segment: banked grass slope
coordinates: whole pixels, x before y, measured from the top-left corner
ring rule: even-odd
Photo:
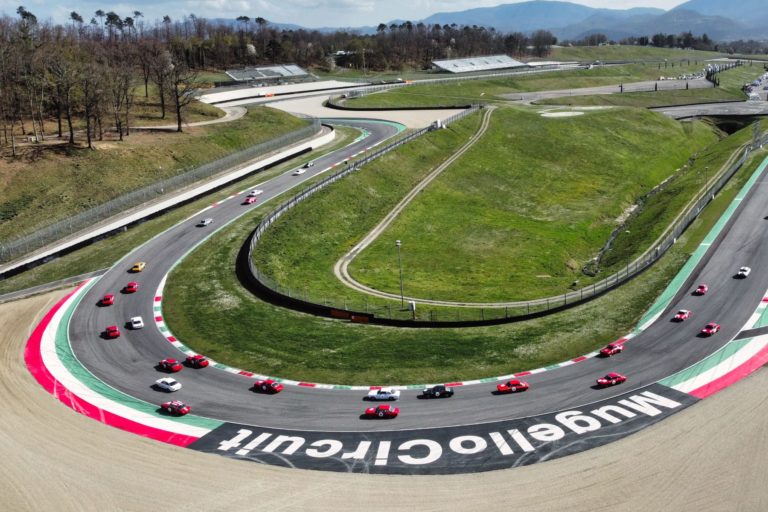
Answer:
[[[350,275],[367,286],[392,293],[399,292],[398,262],[393,256],[394,241],[400,238],[405,281],[410,296],[428,299],[480,302],[527,300],[562,294],[576,279],[586,286],[590,281],[580,270],[601,248],[617,225],[616,219],[642,195],[673,174],[695,153],[717,140],[708,126],[700,122],[681,124],[653,113],[636,109],[593,111],[580,116],[556,119],[542,117],[536,112],[500,108],[492,117],[492,127],[483,139],[426,189],[380,237],[350,264]]]
[[[733,180],[665,257],[651,269],[621,288],[599,299],[569,311],[525,323],[467,329],[399,329],[351,324],[297,313],[267,304],[254,297],[239,284],[231,268],[243,241],[255,225],[251,222],[239,221],[216,235],[194,252],[174,270],[166,287],[163,306],[165,320],[176,336],[193,349],[233,366],[297,380],[351,384],[379,382],[429,382],[466,380],[542,367],[586,353],[632,329],[649,305],[686,260],[757,164],[750,162]],[[729,147],[711,161],[726,162],[733,148]],[[399,161],[389,160],[380,164],[396,168]],[[357,217],[348,213],[341,219],[353,223]],[[337,247],[325,240],[326,251]]]

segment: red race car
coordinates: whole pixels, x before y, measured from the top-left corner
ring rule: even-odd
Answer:
[[[690,318],[692,316],[692,312],[690,310],[682,309],[675,314],[675,315],[673,319],[674,321],[681,322],[685,320]]]
[[[169,373],[173,373],[178,372],[182,370],[182,364],[178,360],[169,358],[163,360],[158,363],[158,368],[163,371],[165,371]]]
[[[252,388],[253,391],[257,391],[274,394],[279,392],[283,390],[283,385],[280,383],[272,379],[268,379],[264,380],[256,380]]]
[[[118,338],[120,335],[120,331],[118,327],[119,326],[114,325],[106,327],[105,333],[108,338]]]
[[[137,282],[129,282],[124,288],[124,292],[127,293],[134,293],[138,291],[139,285]]]
[[[705,284],[700,284],[693,293],[695,294],[693,295],[705,295],[708,291],[708,286]]]
[[[399,408],[392,405],[386,404],[376,406],[365,409],[364,416],[367,418],[395,418],[399,413]]]
[[[257,201],[257,198],[255,197],[246,197],[243,202],[242,204],[244,205],[248,205],[253,204]]]
[[[191,411],[191,407],[178,400],[173,401],[166,402],[161,405],[161,407],[164,411],[172,415],[178,416],[182,416],[187,414]]]
[[[609,357],[617,354],[623,351],[624,347],[622,343],[611,343],[607,345],[607,346],[600,350],[600,355],[604,357]]]
[[[606,387],[616,385],[624,382],[628,379],[619,373],[611,372],[605,376],[597,379],[597,385],[601,387]]]
[[[188,356],[186,358],[186,364],[194,368],[203,368],[209,366],[209,360],[205,356],[197,354],[198,355]]]
[[[497,385],[497,393],[512,393],[520,391],[524,391],[528,390],[529,386],[527,382],[514,379]]]
[[[713,323],[709,323],[701,330],[701,334],[706,336],[710,336],[718,332],[721,328],[720,324]]]
[[[114,295],[110,294],[107,294],[101,299],[100,304],[102,306],[110,306],[114,304]]]

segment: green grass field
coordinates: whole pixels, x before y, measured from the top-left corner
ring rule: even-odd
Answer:
[[[32,232],[41,226],[105,202],[122,194],[180,173],[234,152],[306,126],[305,121],[278,110],[261,107],[253,109],[243,118],[230,123],[225,123],[190,129],[184,133],[134,133],[121,142],[105,142],[97,145],[97,150],[80,149],[67,146],[31,149],[24,159],[0,162],[0,174],[4,185],[0,191],[0,240],[7,240]]]
[[[0,294],[8,293],[109,267],[125,255],[154,236],[214,202],[246,188],[254,188],[260,183],[310,160],[348,144],[360,133],[356,130],[344,127],[337,127],[337,138],[333,143],[306,154],[300,158],[261,172],[207,196],[136,226],[127,231],[89,245],[73,253],[58,258],[20,274],[0,281]],[[253,209],[256,219],[279,203],[273,202]]]
[[[691,60],[691,61],[721,57],[724,55],[717,52],[712,52],[692,50],[685,50],[674,48],[659,48],[648,46],[618,45],[607,45],[603,46],[578,46],[553,48],[549,59],[565,61],[574,60],[585,62],[597,60],[608,61],[618,61],[627,60],[646,61],[665,60],[671,61]]]
[[[719,88],[651,92],[636,92],[620,94],[583,96],[568,96],[537,101],[537,105],[601,106],[620,106],[646,108],[674,105],[723,101],[742,101],[746,99],[746,95],[741,91],[741,87],[763,73],[762,67],[756,65],[752,66],[747,65],[723,72],[719,75],[721,82]]]
[[[493,113],[491,128],[484,138],[427,188],[380,237],[353,262],[349,272],[360,282],[383,291],[399,294],[399,275],[395,239],[401,240],[406,295],[427,299],[476,301],[526,300],[564,293],[575,279],[583,279],[581,269],[606,241],[623,209],[686,163],[690,155],[717,140],[705,123],[682,124],[643,110],[600,111],[573,118],[549,119],[524,109],[500,109]],[[381,164],[363,171],[293,209],[267,233],[255,258],[258,267],[283,285],[297,291],[307,290],[315,298],[329,297],[362,303],[360,295],[346,287],[331,274],[334,263],[380,220],[421,176],[401,165]],[[433,169],[438,161],[428,160],[420,173]]]
[[[389,91],[347,100],[345,104],[353,108],[427,106],[461,104],[482,102],[505,101],[503,95],[517,93],[547,90],[556,90],[608,85],[657,79],[661,75],[669,76],[700,71],[706,65],[702,61],[676,64],[665,68],[663,64],[635,64],[620,66],[609,66],[570,71],[561,71],[492,79],[462,80],[441,84],[415,84],[397,88]]]
[[[573,358],[627,333],[684,262],[763,157],[765,153],[741,171],[665,257],[653,267],[623,287],[592,302],[565,312],[524,323],[469,329],[401,329],[353,324],[310,316],[275,307],[256,299],[237,282],[231,266],[244,239],[254,226],[251,222],[240,222],[215,236],[189,256],[172,274],[165,291],[164,318],[176,336],[193,349],[228,364],[262,373],[300,380],[343,384],[406,383],[440,382],[493,376],[539,367]],[[210,278],[203,281],[196,277],[203,274]]]
[[[298,290],[309,290],[317,297],[342,297],[355,295],[334,278],[332,271],[334,261],[350,248],[409,191],[477,130],[480,119],[479,115],[473,115],[438,132],[432,132],[411,143],[383,156],[349,178],[314,195],[312,199],[297,206],[283,216],[275,226],[266,233],[255,256],[256,265],[279,282]]]

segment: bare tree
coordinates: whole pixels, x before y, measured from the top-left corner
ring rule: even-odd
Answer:
[[[182,132],[183,116],[183,112],[194,99],[194,94],[197,87],[198,76],[197,72],[189,68],[182,59],[177,59],[171,66],[168,75],[168,86],[174,102],[177,120],[177,132]]]
[[[159,96],[161,109],[161,118],[165,120],[166,112],[166,103],[165,103],[169,80],[169,74],[172,69],[173,64],[170,53],[158,45],[151,47],[151,72],[153,81],[157,88]]]

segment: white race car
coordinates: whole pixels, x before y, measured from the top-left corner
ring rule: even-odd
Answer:
[[[132,317],[130,320],[130,325],[132,329],[140,329],[144,327],[144,324],[143,320],[141,316],[135,316],[137,317]]]
[[[390,401],[399,399],[400,395],[400,391],[389,388],[381,388],[377,389],[373,389],[369,391],[366,397],[367,400],[383,401],[384,400]]]
[[[738,279],[739,278],[746,278],[751,272],[751,268],[746,266],[742,266],[739,270],[737,274]]]
[[[263,190],[259,189],[254,189],[249,192],[247,197],[255,197],[262,194],[263,192]]]
[[[182,387],[181,383],[170,377],[165,377],[157,380],[155,383],[156,388],[164,391],[171,392],[178,391]]]
[[[294,176],[296,176],[304,174],[306,171],[306,169],[304,168],[298,168],[300,169],[296,169],[293,173]]]

